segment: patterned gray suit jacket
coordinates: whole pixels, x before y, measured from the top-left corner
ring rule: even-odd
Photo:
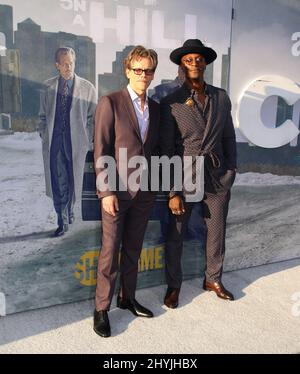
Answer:
[[[205,158],[205,172],[204,176],[205,184],[205,192],[213,192],[224,191],[230,189],[235,179],[236,159],[236,137],[231,115],[231,102],[225,90],[210,85],[206,85],[206,92],[209,97],[209,109],[205,116],[200,108],[195,97],[195,93],[186,83],[173,93],[164,98],[161,103],[160,144],[160,153],[169,157],[176,155],[182,156],[196,156],[203,155]],[[170,196],[183,193],[181,191],[175,191],[171,189]],[[188,98],[193,98],[192,106],[187,104]],[[171,185],[174,185],[171,180]]]

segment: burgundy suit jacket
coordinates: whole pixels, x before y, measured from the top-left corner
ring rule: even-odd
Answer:
[[[119,199],[127,200],[132,198],[136,195],[137,191],[131,191],[129,187],[126,191],[119,191],[119,184],[118,184],[120,164],[119,153],[119,148],[126,148],[128,161],[132,156],[144,156],[148,163],[150,176],[151,156],[158,155],[159,117],[159,104],[148,97],[149,113],[149,123],[144,142],[142,140],[138,122],[132,101],[127,88],[102,97],[97,106],[95,118],[94,157],[94,163],[97,177],[100,173],[104,171],[105,167],[97,167],[96,164],[99,157],[104,156],[111,156],[116,162],[116,171],[117,191],[110,190],[104,191],[97,190],[98,197],[101,198],[112,195],[117,195]],[[129,168],[127,164],[127,182],[130,175],[139,168]],[[123,177],[120,178],[125,182]]]

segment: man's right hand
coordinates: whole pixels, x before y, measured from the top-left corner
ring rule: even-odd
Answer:
[[[101,201],[102,202],[102,206],[105,212],[115,217],[116,216],[116,212],[120,210],[119,209],[118,199],[116,195],[110,195],[112,196],[103,197]]]
[[[181,215],[185,213],[184,204],[182,198],[179,196],[177,195],[173,197],[169,200],[169,207],[172,213],[176,215]]]

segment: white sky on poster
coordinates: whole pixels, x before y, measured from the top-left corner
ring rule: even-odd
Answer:
[[[179,47],[187,37],[195,37],[193,22],[185,22],[186,15],[194,16],[196,27],[196,36],[213,47],[218,53],[219,57],[214,66],[214,85],[220,85],[222,54],[227,54],[230,43],[231,12],[232,0],[187,0],[183,1],[173,0],[92,0],[83,1],[77,0],[54,0],[50,1],[38,0],[5,0],[4,4],[13,6],[14,31],[17,27],[17,23],[29,18],[41,26],[42,31],[56,32],[61,31],[88,36],[95,38],[90,20],[91,18],[95,29],[101,30],[101,22],[96,25],[97,15],[91,10],[104,7],[104,18],[108,24],[113,25],[117,17],[118,10],[124,14],[129,13],[130,17],[118,19],[116,25],[122,38],[128,41],[128,45],[136,44],[139,39],[136,34],[140,32],[140,39],[146,41],[146,46],[156,49],[159,54],[159,66],[152,87],[160,83],[160,79],[173,79],[176,74],[177,67],[169,61],[169,53],[173,48],[172,44]],[[97,74],[110,73],[115,56],[115,51],[121,51],[126,45],[118,38],[116,29],[104,28],[104,43],[97,43],[97,59],[96,66]],[[146,22],[142,22],[139,31],[135,30],[135,24],[139,18],[136,14],[145,14]],[[158,48],[155,39],[159,40],[163,48]],[[101,20],[101,11],[98,18]]]

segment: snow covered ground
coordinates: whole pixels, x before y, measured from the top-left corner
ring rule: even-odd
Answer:
[[[263,186],[286,185],[296,185],[300,184],[300,176],[290,176],[276,175],[269,173],[263,173],[265,174],[258,173],[249,172],[240,174],[238,172],[236,178],[234,185],[237,186]]]
[[[45,194],[45,188],[41,142],[38,133],[15,133],[14,135],[0,136],[0,204],[1,208],[0,225],[0,237],[4,237],[16,235],[22,235],[42,231],[53,230],[56,224],[56,216],[52,202]],[[235,186],[254,186],[289,185],[300,184],[300,176],[295,177],[291,176],[279,176],[270,174],[248,173],[237,174]]]
[[[94,287],[83,287],[74,276],[75,266],[87,251],[98,251],[100,246],[99,222],[83,222],[78,218],[64,237],[54,239],[52,235],[56,227],[56,216],[52,202],[45,194],[45,187],[41,143],[37,133],[16,133],[12,135],[0,135],[0,289],[7,297],[8,314],[14,312],[79,300],[93,298]],[[300,257],[300,187],[300,177],[278,176],[270,174],[245,173],[238,174],[232,192],[228,219],[225,263],[224,270],[228,271]],[[189,261],[205,259],[200,247],[192,243],[193,252],[187,252],[183,259],[183,267],[191,268]],[[151,245],[157,230],[158,222],[152,221],[149,225],[147,233]],[[147,277],[156,279],[151,271],[143,272],[139,284],[149,285]]]
[[[0,136],[0,204],[1,208],[0,223],[0,237],[18,235],[43,231],[49,229],[53,229],[56,222],[56,216],[52,202],[45,194],[45,186],[41,142],[38,133],[15,133],[14,135]]]

